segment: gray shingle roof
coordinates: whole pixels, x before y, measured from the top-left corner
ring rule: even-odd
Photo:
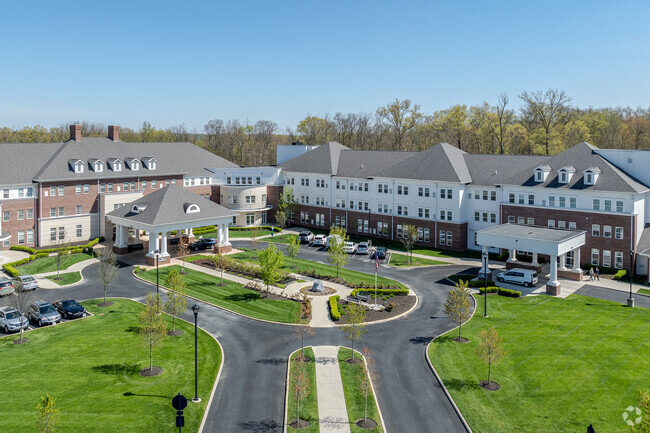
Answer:
[[[182,143],[175,142],[157,143],[130,143],[119,141],[115,142],[107,138],[87,137],[78,142],[70,140],[63,143],[42,145],[11,144],[17,148],[26,160],[33,157],[37,160],[36,167],[29,180],[43,181],[112,178],[135,176],[160,176],[178,174],[205,176],[212,175],[208,168],[220,168],[237,167],[239,166],[188,142]],[[78,159],[86,162],[92,159],[99,159],[111,163],[116,159],[140,158],[140,155],[156,158],[156,170],[148,170],[140,165],[140,170],[132,171],[123,165],[121,171],[115,173],[107,167],[101,172],[86,170],[82,173],[74,173],[70,170],[68,161]],[[4,182],[12,183],[19,177],[3,176]],[[5,153],[12,162],[16,156],[12,153]],[[38,154],[47,151],[47,157]]]
[[[408,158],[395,164],[386,170],[386,176],[398,178],[468,183],[472,183],[472,179],[464,158],[465,152],[447,143],[441,143],[428,149],[413,154]]]
[[[650,224],[645,224],[644,229],[643,229],[638,243],[636,249],[637,253],[642,254],[645,256],[650,256]]]
[[[350,150],[350,149],[336,142],[328,142],[308,152],[298,156],[280,165],[284,170],[298,172],[304,172],[335,175],[338,171],[340,154],[342,150]]]
[[[472,184],[486,186],[494,186],[502,183],[503,180],[510,178],[523,171],[533,173],[533,170],[549,158],[545,156],[511,155],[501,155],[465,154],[465,160],[472,177]]]
[[[57,151],[62,145],[62,143],[0,143],[0,153],[2,156],[0,159],[0,185],[31,183],[37,173]],[[68,170],[68,161],[63,160],[64,169]]]
[[[146,195],[107,214],[107,216],[126,218],[133,221],[154,226],[166,225],[189,221],[200,221],[209,218],[224,218],[236,216],[237,212],[228,209],[179,186],[172,184]],[[191,204],[196,204],[201,208],[199,212],[186,213],[186,209]],[[137,205],[141,212],[137,213],[132,212],[133,205]]]
[[[391,166],[412,156],[417,152],[383,151],[367,151],[345,150],[341,153],[337,175],[342,177],[365,178],[375,176],[384,176],[387,169]]]

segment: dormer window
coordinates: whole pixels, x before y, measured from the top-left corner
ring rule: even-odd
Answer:
[[[77,161],[79,162],[75,163],[75,172],[78,173],[83,173],[84,171],[84,165],[81,161]]]
[[[122,167],[122,162],[120,159],[112,158],[107,160],[109,166],[111,170],[117,172],[121,171]]]
[[[127,158],[126,157],[125,162],[130,170],[135,171],[139,170],[140,165],[140,161],[138,159],[134,158]]]
[[[150,157],[144,157],[146,158],[142,158],[143,167],[149,170],[155,170],[156,168],[156,161],[154,158]]]
[[[131,212],[134,213],[138,214],[145,210],[147,206],[147,204],[145,203],[136,203],[132,205]]]
[[[535,173],[535,181],[538,182],[542,182],[544,179],[544,174],[542,170],[536,170]]]
[[[185,203],[184,205],[184,209],[186,214],[192,213],[196,213],[200,212],[200,209],[198,205],[194,203]]]
[[[587,169],[583,172],[584,176],[584,184],[587,185],[595,185],[598,176],[601,170],[596,167],[592,167]]]
[[[88,161],[89,165],[90,169],[91,169],[95,172],[103,172],[103,161],[102,161],[98,159],[91,159]]]
[[[100,161],[96,161],[94,165],[94,171],[97,172],[103,172],[103,163]]]
[[[542,166],[539,166],[535,168],[534,173],[534,181],[537,182],[545,182],[547,178],[547,177],[551,170],[550,166],[546,165]]]
[[[558,172],[559,176],[558,177],[558,182],[561,184],[568,184],[570,181],[575,170],[573,167],[569,166],[561,168]]]

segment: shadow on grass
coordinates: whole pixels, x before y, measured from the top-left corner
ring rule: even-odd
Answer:
[[[251,421],[242,422],[238,424],[242,430],[257,433],[277,432],[281,431],[283,425],[274,420],[267,419],[263,420]]]
[[[125,332],[136,334],[137,334],[140,332],[140,328],[141,327],[132,325],[125,329]]]
[[[130,397],[130,396],[143,397],[154,397],[161,398],[170,399],[173,397],[169,396],[159,395],[141,394],[137,394],[129,392],[125,392],[124,394],[123,392],[123,396]]]
[[[267,365],[281,365],[286,364],[287,360],[288,359],[280,358],[267,358],[263,359],[259,359],[255,361],[257,363]]]
[[[140,370],[139,364],[135,363],[116,363],[114,364],[105,364],[97,366],[92,367],[92,371],[93,370],[100,373],[111,375],[120,375],[125,374],[130,375],[137,374]]]
[[[438,344],[453,343],[453,338],[457,336],[455,333],[453,336],[449,335],[444,335],[439,337],[434,340],[433,339],[434,344]]]
[[[417,345],[426,345],[430,343],[433,339],[432,337],[414,337],[409,340],[410,342],[411,343]]]
[[[448,390],[461,391],[471,391],[479,389],[480,387],[478,383],[470,382],[458,379],[452,379],[448,381],[444,381],[445,385]]]
[[[260,295],[256,293],[246,293],[242,294],[233,294],[226,297],[226,300],[234,302],[249,302],[254,301],[260,299]]]

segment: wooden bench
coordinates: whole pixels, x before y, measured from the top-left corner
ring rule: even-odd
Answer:
[[[348,301],[353,302],[360,303],[362,302],[369,303],[370,299],[370,297],[365,295],[360,295],[358,294],[355,296],[352,295],[348,296]]]

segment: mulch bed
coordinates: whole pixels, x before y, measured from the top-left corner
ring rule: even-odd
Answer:
[[[330,296],[338,292],[334,289],[329,287],[324,287],[324,291],[320,292],[311,291],[312,286],[307,286],[300,289],[300,293],[310,296]]]
[[[360,358],[355,357],[354,359],[352,358],[348,358],[344,361],[347,363],[351,365],[360,365],[362,362]]]
[[[296,420],[294,419],[290,421],[288,425],[293,428],[296,429],[300,429],[308,427],[310,424],[310,422],[306,420]]]
[[[370,322],[392,318],[401,314],[411,309],[416,303],[416,296],[395,296],[385,301],[381,301],[381,297],[378,297],[378,303],[386,305],[393,302],[395,305],[390,312],[385,310],[382,311],[366,310],[366,322]],[[344,300],[338,301],[340,313],[342,314],[340,323],[346,323],[346,315],[342,306],[348,303]],[[374,298],[371,297],[370,304],[374,303]]]
[[[371,430],[377,427],[377,422],[369,418],[365,419],[360,419],[355,421],[355,425],[359,427],[364,429]]]
[[[99,307],[108,307],[113,305],[113,303],[112,301],[108,301],[104,303],[103,302],[96,305]]]
[[[20,339],[20,338],[15,340],[11,343],[16,344],[22,344],[28,342],[28,339],[24,338]]]
[[[160,368],[155,366],[151,369],[147,368],[139,371],[140,376],[151,377],[156,376],[162,373],[163,370]]]
[[[479,385],[483,388],[487,390],[494,391],[498,390],[502,387],[496,382],[492,381],[488,384],[488,382],[486,381],[480,381]]]
[[[470,340],[464,337],[455,337],[454,336],[453,341],[460,343],[468,343],[469,341]]]
[[[167,335],[170,336],[178,336],[183,334],[185,332],[182,330],[175,330],[171,331],[168,331]]]

